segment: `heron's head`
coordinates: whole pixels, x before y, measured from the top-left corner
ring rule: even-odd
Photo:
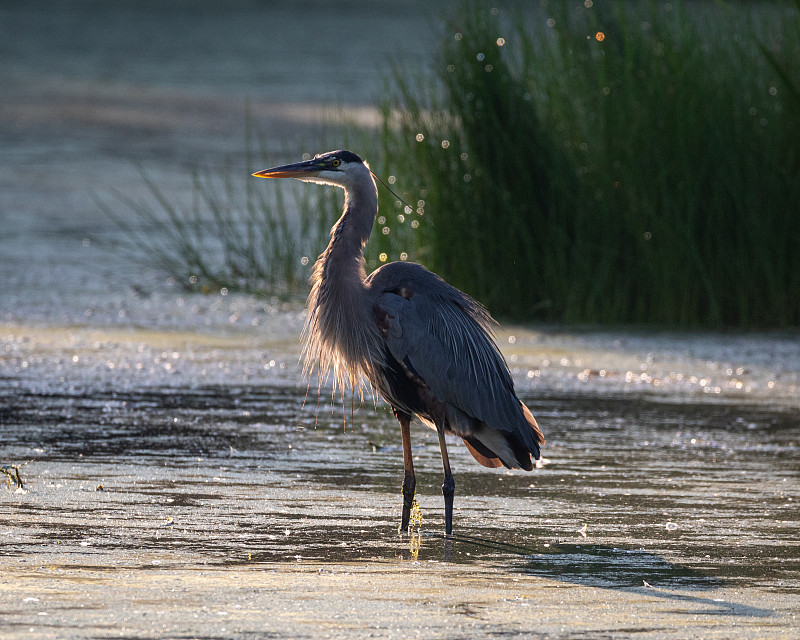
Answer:
[[[251,174],[256,177],[271,178],[293,178],[308,182],[332,185],[347,188],[361,180],[371,176],[369,169],[362,159],[354,153],[344,150],[339,150],[317,155],[311,160],[276,167]]]

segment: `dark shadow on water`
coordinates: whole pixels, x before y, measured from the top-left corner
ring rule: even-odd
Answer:
[[[609,588],[621,588],[642,587],[645,583],[664,588],[707,589],[720,587],[720,580],[694,568],[669,562],[661,556],[639,549],[629,549],[590,544],[566,544],[560,543],[528,556],[525,563],[519,570],[525,573],[578,584]]]
[[[539,549],[463,535],[455,535],[450,538],[432,533],[416,536],[387,534],[387,524],[376,523],[369,531],[361,530],[357,540],[345,528],[329,527],[307,533],[307,538],[293,538],[292,545],[298,554],[294,556],[288,547],[276,554],[274,548],[268,552],[255,553],[245,561],[227,560],[225,566],[268,562],[284,559],[299,562],[313,560],[324,562],[381,561],[441,562],[466,566],[493,566],[502,570],[580,586],[622,591],[675,602],[677,607],[684,605],[695,615],[756,617],[760,618],[774,616],[773,611],[702,594],[726,586],[724,580],[692,567],[671,562],[657,554],[640,549],[627,549],[595,544],[556,544]]]
[[[775,614],[770,610],[717,598],[687,594],[686,591],[708,591],[726,586],[723,580],[691,567],[670,562],[658,555],[641,549],[628,549],[592,544],[554,544],[538,551],[511,544],[494,542],[467,536],[453,536],[452,546],[467,545],[474,549],[483,549],[489,554],[501,552],[509,560],[499,564],[501,568],[525,574],[582,586],[616,590],[664,599],[693,606],[691,612],[695,615],[759,617],[769,617]],[[444,541],[444,551],[447,555],[448,541]],[[698,610],[696,604],[706,607]],[[514,560],[523,560],[520,565]]]
[[[517,572],[587,586],[620,589],[625,589],[646,586],[675,589],[711,589],[720,587],[723,583],[719,578],[694,568],[670,562],[659,555],[640,549],[630,549],[593,544],[546,543],[537,549],[468,536],[452,536],[453,547],[471,548],[472,552],[469,557],[473,561],[480,558],[481,552],[490,558],[499,556],[513,565],[512,569]]]
[[[376,520],[357,529],[343,525],[323,524],[319,526],[293,529],[276,541],[262,536],[251,536],[251,556],[246,559],[228,556],[223,560],[225,565],[290,560],[315,560],[325,562],[350,562],[356,560],[401,560],[469,565],[487,564],[505,570],[583,586],[626,590],[640,588],[655,589],[708,590],[724,586],[724,580],[695,568],[670,562],[661,556],[641,549],[627,549],[594,544],[553,544],[537,549],[465,535],[455,535],[449,538],[437,533],[408,534],[398,535],[390,522]]]

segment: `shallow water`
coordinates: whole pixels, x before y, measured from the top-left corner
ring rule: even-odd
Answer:
[[[451,597],[453,587],[441,593],[441,580],[452,579],[466,600],[457,604],[488,628],[517,638],[533,611],[505,623],[489,622],[475,599],[532,589],[554,584],[611,593],[616,604],[638,598],[654,617],[645,627],[622,628],[618,609],[603,637],[625,637],[632,632],[663,638],[701,611],[747,632],[740,637],[789,637],[800,600],[800,546],[797,539],[799,426],[795,408],[727,399],[656,397],[634,391],[540,389],[523,397],[534,409],[547,437],[546,464],[532,473],[483,470],[454,438],[449,444],[456,479],[455,536],[444,539],[439,452],[434,433],[419,425],[413,432],[422,522],[411,536],[398,534],[402,461],[397,424],[385,408],[331,406],[293,384],[183,386],[177,373],[170,386],[123,389],[15,387],[12,401],[8,378],[2,379],[3,460],[21,462],[22,491],[4,490],[0,517],[4,594],[37,599],[37,608],[57,618],[84,606],[87,592],[70,596],[70,580],[107,582],[114,591],[129,590],[126,575],[148,585],[155,606],[169,600],[168,583],[197,593],[198,569],[229,589],[251,586],[262,607],[266,587],[250,585],[256,571],[280,572],[287,592],[272,583],[267,590],[296,613],[305,575],[336,576],[316,614],[323,617],[346,601],[339,589],[356,589],[368,570],[373,597],[387,588],[404,604],[428,590],[433,603]],[[9,619],[38,637],[41,620],[12,609]],[[58,623],[60,629],[94,629],[98,614],[81,611],[73,623]],[[97,595],[96,606],[117,622],[127,610]],[[412,627],[426,636],[438,622],[397,621],[402,636]],[[599,625],[597,605],[584,603],[580,620]],[[294,616],[288,629],[268,637],[292,637],[298,629]],[[668,613],[653,614],[653,602],[666,602]],[[57,595],[35,585],[59,583]],[[226,606],[244,606],[238,591]],[[562,606],[585,592],[571,591]],[[402,595],[409,579],[415,584],[411,594]],[[463,595],[475,579],[477,594]],[[224,608],[208,593],[206,603]],[[365,598],[354,609],[364,616]],[[373,604],[385,616],[385,601]],[[188,623],[179,615],[175,631]],[[324,636],[314,624],[307,633]],[[333,637],[347,635],[339,625]]]
[[[152,557],[180,548],[214,565],[303,559],[332,562],[391,557],[408,552],[408,542],[396,534],[402,459],[395,420],[385,411],[360,410],[351,417],[305,401],[304,391],[288,388],[226,387],[113,392],[18,394],[13,406],[4,406],[5,460],[34,460],[20,470],[30,492],[14,498],[12,511],[0,525],[14,529],[16,520],[26,521],[13,545],[7,536],[4,554],[22,554],[58,543],[60,555],[88,541],[94,553],[145,547]],[[586,394],[528,397],[548,435],[547,464],[533,473],[486,471],[476,465],[455,438],[450,442],[457,483],[456,534],[449,560],[464,562],[508,562],[519,571],[596,585],[708,586],[718,580],[752,585],[764,582],[788,592],[800,593],[800,551],[796,541],[798,425],[793,411],[736,405],[666,404],[628,395]],[[421,426],[414,435],[423,521],[419,559],[442,559],[441,479],[437,439]],[[134,522],[124,522],[131,509],[136,511]]]

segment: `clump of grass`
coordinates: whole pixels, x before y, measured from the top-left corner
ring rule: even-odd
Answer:
[[[193,197],[190,205],[174,201],[153,179],[143,172],[142,177],[151,197],[137,200],[120,193],[114,194],[114,203],[101,202],[102,207],[125,235],[123,243],[135,259],[167,274],[185,289],[208,293],[226,289],[231,291],[266,292],[272,295],[291,295],[301,290],[319,249],[324,246],[327,225],[333,220],[333,207],[326,193],[312,195],[296,189],[290,191],[291,202],[287,203],[284,185],[277,184],[269,192],[252,188],[244,177],[234,179],[230,173],[218,175],[196,173],[193,177]],[[125,215],[120,214],[120,207],[125,208]]]
[[[438,90],[396,71],[395,100],[403,104],[399,131],[389,152],[410,170],[403,178],[413,183],[433,220],[427,264],[486,303],[497,314],[526,319],[575,322],[646,322],[678,325],[797,326],[800,320],[800,73],[794,62],[800,55],[800,3],[717,4],[572,2],[556,3],[508,16],[473,3],[448,25],[433,70]]]

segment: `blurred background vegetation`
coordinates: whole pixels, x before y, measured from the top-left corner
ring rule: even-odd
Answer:
[[[434,71],[439,85],[434,92],[396,72],[396,94],[389,102],[400,108],[400,131],[391,137],[391,159],[426,197],[426,209],[432,219],[425,264],[485,303],[496,314],[520,319],[586,323],[655,323],[685,326],[783,326],[800,324],[800,112],[800,2],[587,2],[553,2],[537,17],[520,12],[510,16],[474,3],[446,26]]]
[[[441,43],[426,73],[395,68],[388,79],[380,132],[350,130],[347,144],[366,158],[406,202],[381,189],[381,208],[366,255],[372,269],[387,260],[416,259],[486,304],[496,316],[527,322],[640,323],[688,327],[800,327],[800,34],[800,0],[731,3],[588,0],[494,7],[478,2],[459,3],[440,31]],[[289,294],[298,292],[340,209],[342,198],[323,189],[289,189],[295,204],[287,208],[280,185],[269,184],[277,200],[265,201],[265,189],[249,184],[241,193],[198,178],[196,207],[191,211],[174,210],[153,185],[153,204],[127,203],[142,216],[164,219],[155,209],[167,211],[167,224],[183,241],[183,257],[167,266],[188,286],[226,286]],[[195,240],[187,228],[211,221],[212,234]],[[251,149],[254,170],[272,164]],[[207,253],[201,244],[211,241],[218,249]],[[223,256],[211,265],[207,256]],[[290,212],[299,207],[299,222]]]

